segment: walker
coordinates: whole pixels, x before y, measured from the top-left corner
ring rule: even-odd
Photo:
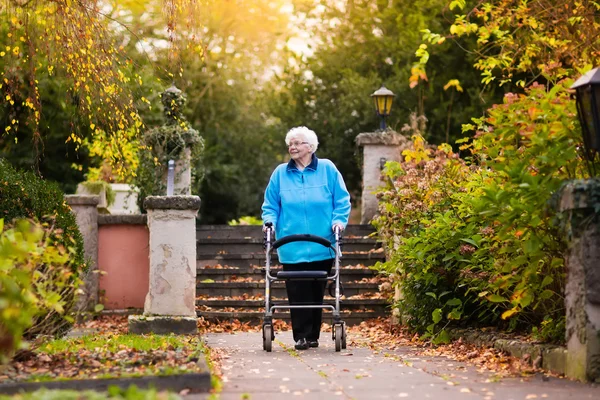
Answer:
[[[335,237],[335,246],[327,239],[316,235],[306,234],[290,235],[273,242],[273,223],[266,223],[264,239],[266,258],[265,268],[266,272],[265,285],[265,313],[262,326],[263,348],[268,352],[272,352],[272,342],[275,337],[273,326],[273,313],[278,309],[319,308],[332,310],[333,319],[332,330],[332,338],[335,342],[335,351],[338,352],[346,348],[346,327],[340,316],[340,300],[341,294],[340,285],[341,232],[337,226],[334,231]],[[278,271],[275,276],[271,275],[271,252],[286,244],[299,241],[313,242],[334,250],[335,254],[334,268],[332,269],[333,275],[328,275],[326,271]],[[281,281],[290,281],[293,280],[300,280],[335,281],[335,306],[322,304],[290,305],[281,304],[275,305],[271,304],[271,295],[270,290],[272,282]]]

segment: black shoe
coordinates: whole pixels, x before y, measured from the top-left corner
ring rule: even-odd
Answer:
[[[309,348],[309,344],[305,338],[301,338],[303,339],[299,339],[295,344],[295,349],[298,350],[305,350]]]
[[[313,348],[317,348],[319,345],[319,344],[318,340],[308,340],[309,347]]]

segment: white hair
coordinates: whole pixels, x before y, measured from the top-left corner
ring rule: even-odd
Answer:
[[[316,133],[308,128],[304,126],[296,127],[289,130],[286,135],[285,140],[286,145],[289,145],[290,141],[295,138],[308,142],[311,148],[311,153],[316,152],[319,142]]]

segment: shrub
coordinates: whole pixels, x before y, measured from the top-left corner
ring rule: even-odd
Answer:
[[[63,316],[69,322],[69,317],[65,315],[71,305],[78,282],[70,268],[68,261],[74,254],[74,247],[67,248],[56,243],[57,234],[48,223],[42,225],[26,220],[16,220],[14,226],[4,226],[4,221],[0,218],[0,361],[5,361],[13,352],[21,347],[22,336],[27,336],[26,331],[36,325],[43,326],[49,321],[53,321],[57,315]],[[47,327],[42,333],[53,333]],[[52,323],[53,328],[58,325]]]
[[[11,224],[13,220],[25,218],[36,221],[45,227],[45,237],[52,248],[64,249],[70,256],[64,261],[70,272],[64,276],[68,278],[69,288],[62,288],[61,277],[57,277],[56,286],[51,290],[61,294],[65,312],[61,313],[53,309],[47,309],[36,317],[34,322],[24,333],[25,338],[32,338],[39,334],[48,335],[58,335],[65,332],[71,325],[72,321],[69,315],[74,309],[75,303],[75,291],[79,284],[79,275],[85,271],[86,267],[84,260],[83,239],[79,231],[75,217],[66,203],[63,194],[56,184],[46,182],[32,173],[14,170],[5,160],[0,159],[0,216],[7,224]],[[40,262],[37,266],[36,274],[46,276],[46,266]],[[51,279],[52,275],[46,278]],[[51,280],[47,284],[52,284]]]
[[[507,94],[503,104],[492,107],[485,117],[474,120],[476,124],[465,126],[466,130],[476,129],[474,140],[463,140],[462,150],[471,150],[471,166],[460,160],[444,144],[435,154],[427,149],[417,137],[414,150],[404,152],[405,163],[388,163],[385,172],[391,184],[380,193],[380,215],[373,221],[389,252],[388,261],[377,268],[399,277],[396,283],[403,291],[403,298],[398,305],[413,328],[443,342],[449,337],[441,327],[457,321],[481,324],[494,323],[502,328],[532,331],[537,338],[558,342],[564,340],[564,331],[557,327],[564,326],[565,313],[563,297],[565,282],[564,258],[566,246],[560,227],[560,215],[551,206],[554,195],[565,180],[584,177],[585,166],[580,153],[580,138],[575,128],[576,112],[568,91],[568,82],[562,82],[548,91],[542,85],[533,85],[522,95]]]
[[[83,239],[79,231],[74,214],[64,200],[64,195],[57,185],[43,180],[31,172],[17,171],[5,159],[0,159],[0,217],[9,222],[16,218],[30,218],[42,222],[50,222],[57,228],[56,232],[62,234],[55,239],[66,248],[75,247],[75,252],[69,263],[75,273],[84,263]]]

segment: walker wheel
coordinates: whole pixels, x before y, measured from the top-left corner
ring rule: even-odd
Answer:
[[[263,339],[263,349],[267,351],[267,352],[271,352],[272,350],[272,341],[274,338],[273,326],[269,324],[265,324],[264,326],[263,324],[263,333],[262,331]]]
[[[340,352],[342,348],[343,334],[344,328],[343,330],[343,325],[339,324],[335,326],[335,350],[336,352]]]
[[[342,349],[346,349],[347,341],[347,336],[346,327],[344,323],[342,326],[342,341],[341,345]]]

